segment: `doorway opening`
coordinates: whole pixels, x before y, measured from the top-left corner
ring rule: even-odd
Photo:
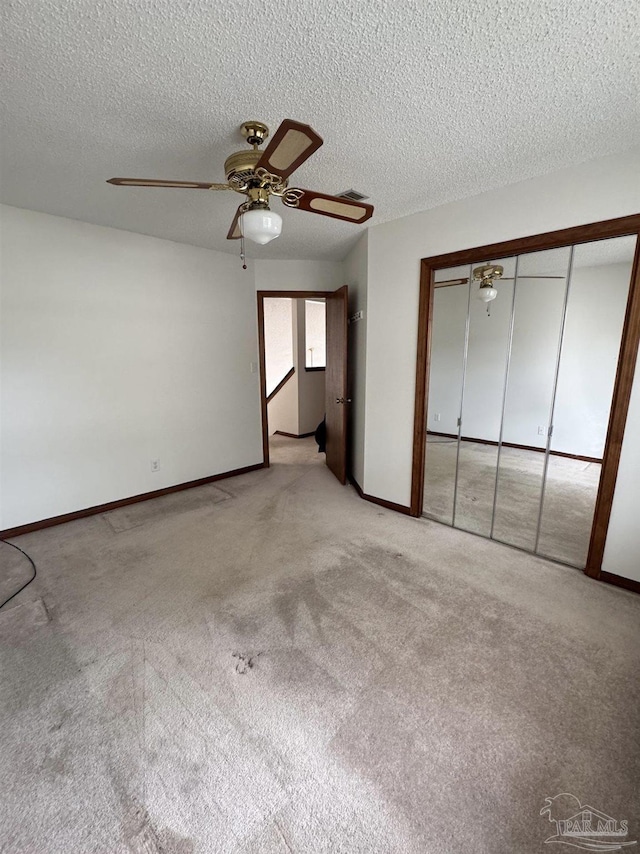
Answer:
[[[421,515],[582,569],[592,577],[613,581],[601,568],[640,336],[640,216],[633,216],[424,259],[422,265],[411,515]],[[488,270],[492,281],[481,278]]]
[[[302,291],[258,291],[258,320],[264,464],[268,466],[272,461],[317,462],[318,448],[314,436],[318,427],[324,423],[326,464],[342,484],[346,482],[347,426],[347,287],[334,292]]]
[[[267,407],[267,424],[271,460],[275,462],[316,463],[318,458],[318,448],[314,436],[325,417],[326,325],[326,302],[324,297],[300,298],[266,297],[264,303],[265,360]]]

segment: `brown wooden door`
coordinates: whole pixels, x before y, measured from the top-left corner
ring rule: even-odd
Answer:
[[[347,425],[349,401],[347,399],[347,356],[348,334],[348,287],[344,286],[326,298],[326,361],[325,384],[326,434],[326,464],[341,483],[346,483],[347,448]]]

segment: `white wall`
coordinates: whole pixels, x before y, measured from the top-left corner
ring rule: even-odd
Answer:
[[[315,290],[332,291],[337,289],[344,284],[344,267],[342,262],[330,261],[281,260],[256,260],[254,264],[255,274],[255,286],[257,290],[298,290],[311,291]]]
[[[226,254],[24,210],[2,207],[2,401],[1,446],[3,503],[0,527],[6,528],[262,462],[258,374],[249,367],[258,360],[254,272],[242,270],[237,259]],[[160,458],[160,472],[151,473],[150,460]]]
[[[636,366],[635,380],[628,415],[627,428],[622,448],[620,463],[609,528],[603,560],[602,570],[640,582],[640,527],[639,520],[640,490],[640,380],[640,354]]]
[[[363,311],[363,318],[349,324],[349,382],[348,395],[352,401],[350,408],[350,436],[351,458],[350,463],[351,473],[361,488],[364,481],[365,406],[366,389],[367,297],[368,253],[368,231],[365,231],[345,260],[345,282],[349,290],[349,316],[351,317],[359,311]]]
[[[551,449],[599,458],[603,456],[631,275],[632,259],[629,263],[577,268],[572,275],[558,385]],[[633,431],[632,422],[628,423],[627,436]],[[636,378],[636,384],[640,383],[640,373]]]
[[[406,506],[410,501],[420,258],[640,212],[640,149],[626,154],[603,158],[390,222],[371,227],[368,238],[366,424],[363,489],[368,493]],[[624,445],[640,443],[640,424],[631,421],[627,428]]]
[[[326,304],[324,299],[312,300],[314,299],[304,300],[305,353],[305,367],[326,367]]]
[[[292,299],[273,298],[264,300],[265,367],[266,371],[266,391],[268,396],[293,366],[293,332]]]
[[[298,380],[298,434],[303,435],[315,431],[325,414],[325,371],[306,371],[306,319],[305,302],[302,298],[295,301],[297,320],[297,343],[295,355],[296,373]]]
[[[558,280],[548,279],[522,279],[517,282],[512,347],[504,419],[504,441],[542,448],[546,447],[552,404],[559,343],[562,329],[562,317],[567,281],[563,278]],[[569,453],[586,454],[585,436],[579,423],[573,438],[575,450]],[[580,337],[576,343],[582,351],[586,344]],[[543,429],[543,435],[538,435],[538,428]]]
[[[457,434],[464,372],[464,347],[467,311],[469,303],[469,285],[459,285],[436,288],[434,293],[432,325],[427,428],[431,431]]]
[[[299,436],[314,432],[325,416],[325,372],[305,372],[302,367],[300,376],[302,380],[299,384],[299,425],[298,430]]]
[[[266,365],[266,391],[268,396],[290,369],[294,367],[295,373],[272,399],[267,404],[267,421],[269,434],[280,431],[297,435],[299,430],[298,384],[297,359],[297,330],[298,318],[296,300],[275,298],[264,300],[265,361]]]

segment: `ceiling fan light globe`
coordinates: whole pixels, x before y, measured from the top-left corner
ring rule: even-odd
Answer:
[[[245,238],[249,239],[258,244],[263,245],[280,236],[282,228],[282,219],[280,215],[266,208],[255,208],[242,214],[240,218],[240,228]]]
[[[481,287],[478,292],[477,297],[484,302],[489,302],[493,300],[497,297],[498,293],[497,289],[490,287]]]

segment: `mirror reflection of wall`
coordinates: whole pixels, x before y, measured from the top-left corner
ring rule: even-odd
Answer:
[[[425,467],[424,514],[432,519],[579,567],[585,566],[599,481],[636,239],[624,237],[499,259],[480,259],[474,264],[436,271],[434,283]],[[493,287],[495,298],[486,302],[478,298],[480,288],[473,271],[499,265],[503,274],[484,285]]]
[[[465,362],[467,317],[470,290],[468,283],[460,284],[470,272],[467,266],[440,271],[436,275],[436,281],[453,283],[437,287],[434,292],[432,329],[431,364],[427,417],[428,432],[427,436],[429,461],[425,468],[425,513],[435,520],[453,525],[458,444],[457,440]]]
[[[493,538],[530,551],[535,550],[540,503],[543,489],[546,447],[552,416],[553,397],[571,252],[570,246],[557,249],[525,254],[519,257],[513,304],[513,331],[502,419],[503,445],[500,449],[497,477],[496,513],[493,522]]]
[[[501,298],[486,304],[477,298],[478,286],[471,285],[470,293],[466,364],[462,395],[460,420],[461,434],[466,440],[460,442],[458,455],[457,492],[454,521],[457,527],[490,537],[492,522],[501,422],[501,412],[510,341],[510,324],[513,288],[514,258],[489,261],[503,266],[505,279],[499,285]],[[483,258],[471,266],[472,271],[483,264]]]

